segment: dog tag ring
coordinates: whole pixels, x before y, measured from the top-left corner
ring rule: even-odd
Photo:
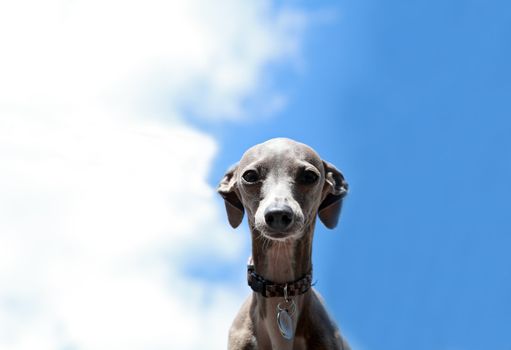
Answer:
[[[290,340],[294,337],[293,324],[291,317],[286,309],[282,309],[284,310],[279,310],[277,314],[277,323],[281,334],[285,339]]]

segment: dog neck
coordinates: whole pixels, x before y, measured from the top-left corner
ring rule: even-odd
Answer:
[[[314,222],[306,228],[300,238],[283,241],[270,240],[261,235],[256,229],[251,226],[252,242],[252,262],[256,273],[265,279],[280,284],[285,284],[296,280],[311,272],[312,268],[312,243]],[[295,331],[295,337],[291,340],[286,340],[279,332],[276,319],[277,305],[285,299],[281,297],[272,297],[268,298],[259,293],[254,292],[256,316],[262,321],[257,323],[257,333],[267,335],[260,337],[268,340],[268,346],[262,348],[276,348],[284,350],[293,348],[293,344],[300,341],[301,334],[297,327],[299,319],[305,317],[304,312],[309,301],[311,290],[292,298],[296,306],[296,311],[293,317],[293,327]]]
[[[306,227],[303,234],[298,239],[291,239],[284,241],[271,240],[263,236],[260,232],[255,229],[251,229],[252,237],[252,254],[253,264],[256,272],[264,278],[276,283],[283,284],[291,282],[304,276],[312,270],[312,263],[311,259],[312,253],[312,243],[314,224],[309,227]]]

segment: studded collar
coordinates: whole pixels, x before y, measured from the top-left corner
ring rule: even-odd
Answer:
[[[264,297],[285,297],[286,295],[290,297],[300,295],[305,293],[312,287],[312,270],[302,277],[294,281],[286,283],[276,283],[265,279],[260,275],[255,272],[255,268],[253,264],[249,263],[247,266],[247,278],[248,284],[254,292],[259,293]]]

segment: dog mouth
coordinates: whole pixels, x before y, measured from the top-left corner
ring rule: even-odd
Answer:
[[[269,230],[266,230],[261,232],[263,236],[264,236],[269,239],[276,240],[285,241],[283,240],[289,239],[292,235],[289,234],[289,233],[273,231]]]
[[[267,225],[262,225],[262,227],[259,227],[258,230],[261,234],[263,236],[268,239],[278,241],[285,241],[294,239],[299,237],[301,232],[301,225],[296,224],[286,230],[277,230],[273,229]]]

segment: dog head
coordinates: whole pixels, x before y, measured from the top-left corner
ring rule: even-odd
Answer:
[[[297,238],[304,233],[304,228],[313,224],[317,214],[326,227],[333,228],[337,225],[342,205],[342,201],[348,190],[348,185],[341,172],[328,162],[322,160],[316,152],[306,145],[289,139],[277,138],[257,145],[246,151],[239,162],[228,170],[217,188],[224,199],[230,225],[236,228],[240,224],[246,211],[250,226],[269,239],[282,240]]]

